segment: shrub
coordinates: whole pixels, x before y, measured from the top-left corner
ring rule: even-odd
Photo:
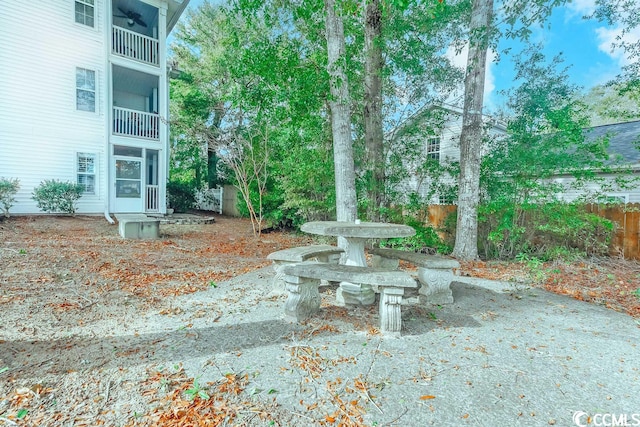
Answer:
[[[193,182],[176,181],[167,182],[167,196],[170,207],[174,209],[175,212],[186,212],[194,207],[196,201],[195,198],[195,186]]]
[[[45,212],[60,212],[73,215],[76,211],[76,203],[81,197],[85,187],[80,184],[68,182],[62,182],[58,180],[44,180],[39,186],[34,189],[32,198],[37,202],[38,208]]]
[[[513,258],[520,253],[545,260],[572,257],[579,255],[602,255],[607,253],[609,244],[615,232],[613,222],[588,212],[580,205],[555,201],[542,204],[516,205],[508,203],[495,202],[479,206],[479,246],[484,250],[486,258]]]
[[[423,208],[416,210],[411,210],[410,207],[404,206],[406,210],[404,215],[390,215],[391,222],[402,223],[416,229],[416,235],[405,238],[394,238],[382,243],[383,246],[399,249],[423,253],[439,253],[448,254],[452,250],[451,246],[444,241],[438,233],[444,231],[437,229],[430,225],[426,225],[428,218],[427,210]]]
[[[3,212],[5,217],[9,217],[9,210],[12,206],[15,199],[14,197],[19,189],[20,185],[18,179],[6,178],[2,177],[0,180],[0,209]]]

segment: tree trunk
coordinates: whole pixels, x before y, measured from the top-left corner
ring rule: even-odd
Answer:
[[[483,129],[482,114],[489,33],[493,11],[493,0],[473,0],[473,5],[470,29],[470,36],[465,83],[465,93],[462,130],[460,142],[460,169],[456,237],[453,255],[457,258],[463,260],[478,259],[477,238],[478,234],[477,209],[479,202],[479,182]]]
[[[342,18],[337,14],[334,0],[325,0],[326,18],[326,31],[328,58],[328,71],[330,78],[330,87],[331,97],[329,104],[331,112],[334,158],[336,198],[336,212],[338,221],[352,221],[356,219],[357,211],[355,185],[355,176],[351,130],[350,99],[346,71],[344,30]]]
[[[211,130],[212,138],[209,138],[209,142],[207,148],[207,182],[208,188],[214,188],[218,185],[217,165],[218,159],[216,148],[217,144],[215,143],[218,136],[221,123],[225,112],[223,103],[219,102],[215,105],[213,112],[213,120],[210,128]]]
[[[382,25],[380,0],[366,0],[365,5],[365,29],[364,48],[365,52],[364,99],[364,130],[366,161],[366,168],[369,175],[368,184],[368,195],[369,201],[368,218],[372,221],[380,221],[380,209],[383,204],[384,199],[385,169],[383,139],[382,110],[382,85],[381,74],[383,63],[381,44],[381,35]]]

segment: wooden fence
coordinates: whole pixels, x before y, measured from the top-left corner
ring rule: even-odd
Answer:
[[[610,246],[610,255],[615,256],[623,255],[625,259],[633,259],[640,260],[640,203],[635,204],[617,205],[586,205],[587,211],[608,219],[615,222],[617,224],[615,236]],[[456,205],[432,205],[428,207],[428,215],[430,224],[436,227],[440,227],[449,214],[456,211]]]
[[[615,236],[610,247],[610,254],[613,256],[622,254],[625,259],[633,259],[640,260],[640,203],[631,204],[611,206],[603,205],[588,205],[587,210],[600,216],[615,222],[617,224]]]

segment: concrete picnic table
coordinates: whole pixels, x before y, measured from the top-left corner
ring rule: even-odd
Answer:
[[[337,221],[318,221],[305,223],[301,226],[301,230],[307,233],[326,236],[343,237],[347,243],[344,265],[367,266],[364,249],[366,241],[370,239],[380,239],[406,237],[415,236],[415,229],[407,225],[375,222],[361,222],[357,219],[355,222]],[[337,304],[347,305],[345,304],[368,305],[373,304],[375,300],[375,294],[370,285],[361,285],[342,281],[336,295]]]

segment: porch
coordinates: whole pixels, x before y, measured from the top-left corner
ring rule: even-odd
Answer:
[[[131,30],[113,25],[112,30],[112,53],[136,61],[155,66],[159,66],[159,40],[155,38],[143,35]]]
[[[112,6],[113,18],[111,44],[112,54],[153,66],[159,67],[160,62],[159,21],[159,8],[138,0],[113,0]]]
[[[152,113],[126,108],[113,106],[113,134],[121,136],[159,140],[159,128],[160,118],[158,114]]]
[[[113,135],[159,141],[161,121],[159,112],[159,77],[124,67],[113,65],[112,72],[113,80],[112,131]]]
[[[163,189],[160,183],[165,179],[161,171],[161,159],[159,150],[129,146],[113,145],[111,164],[115,189],[111,194],[110,211],[119,214],[158,214],[164,211]]]

